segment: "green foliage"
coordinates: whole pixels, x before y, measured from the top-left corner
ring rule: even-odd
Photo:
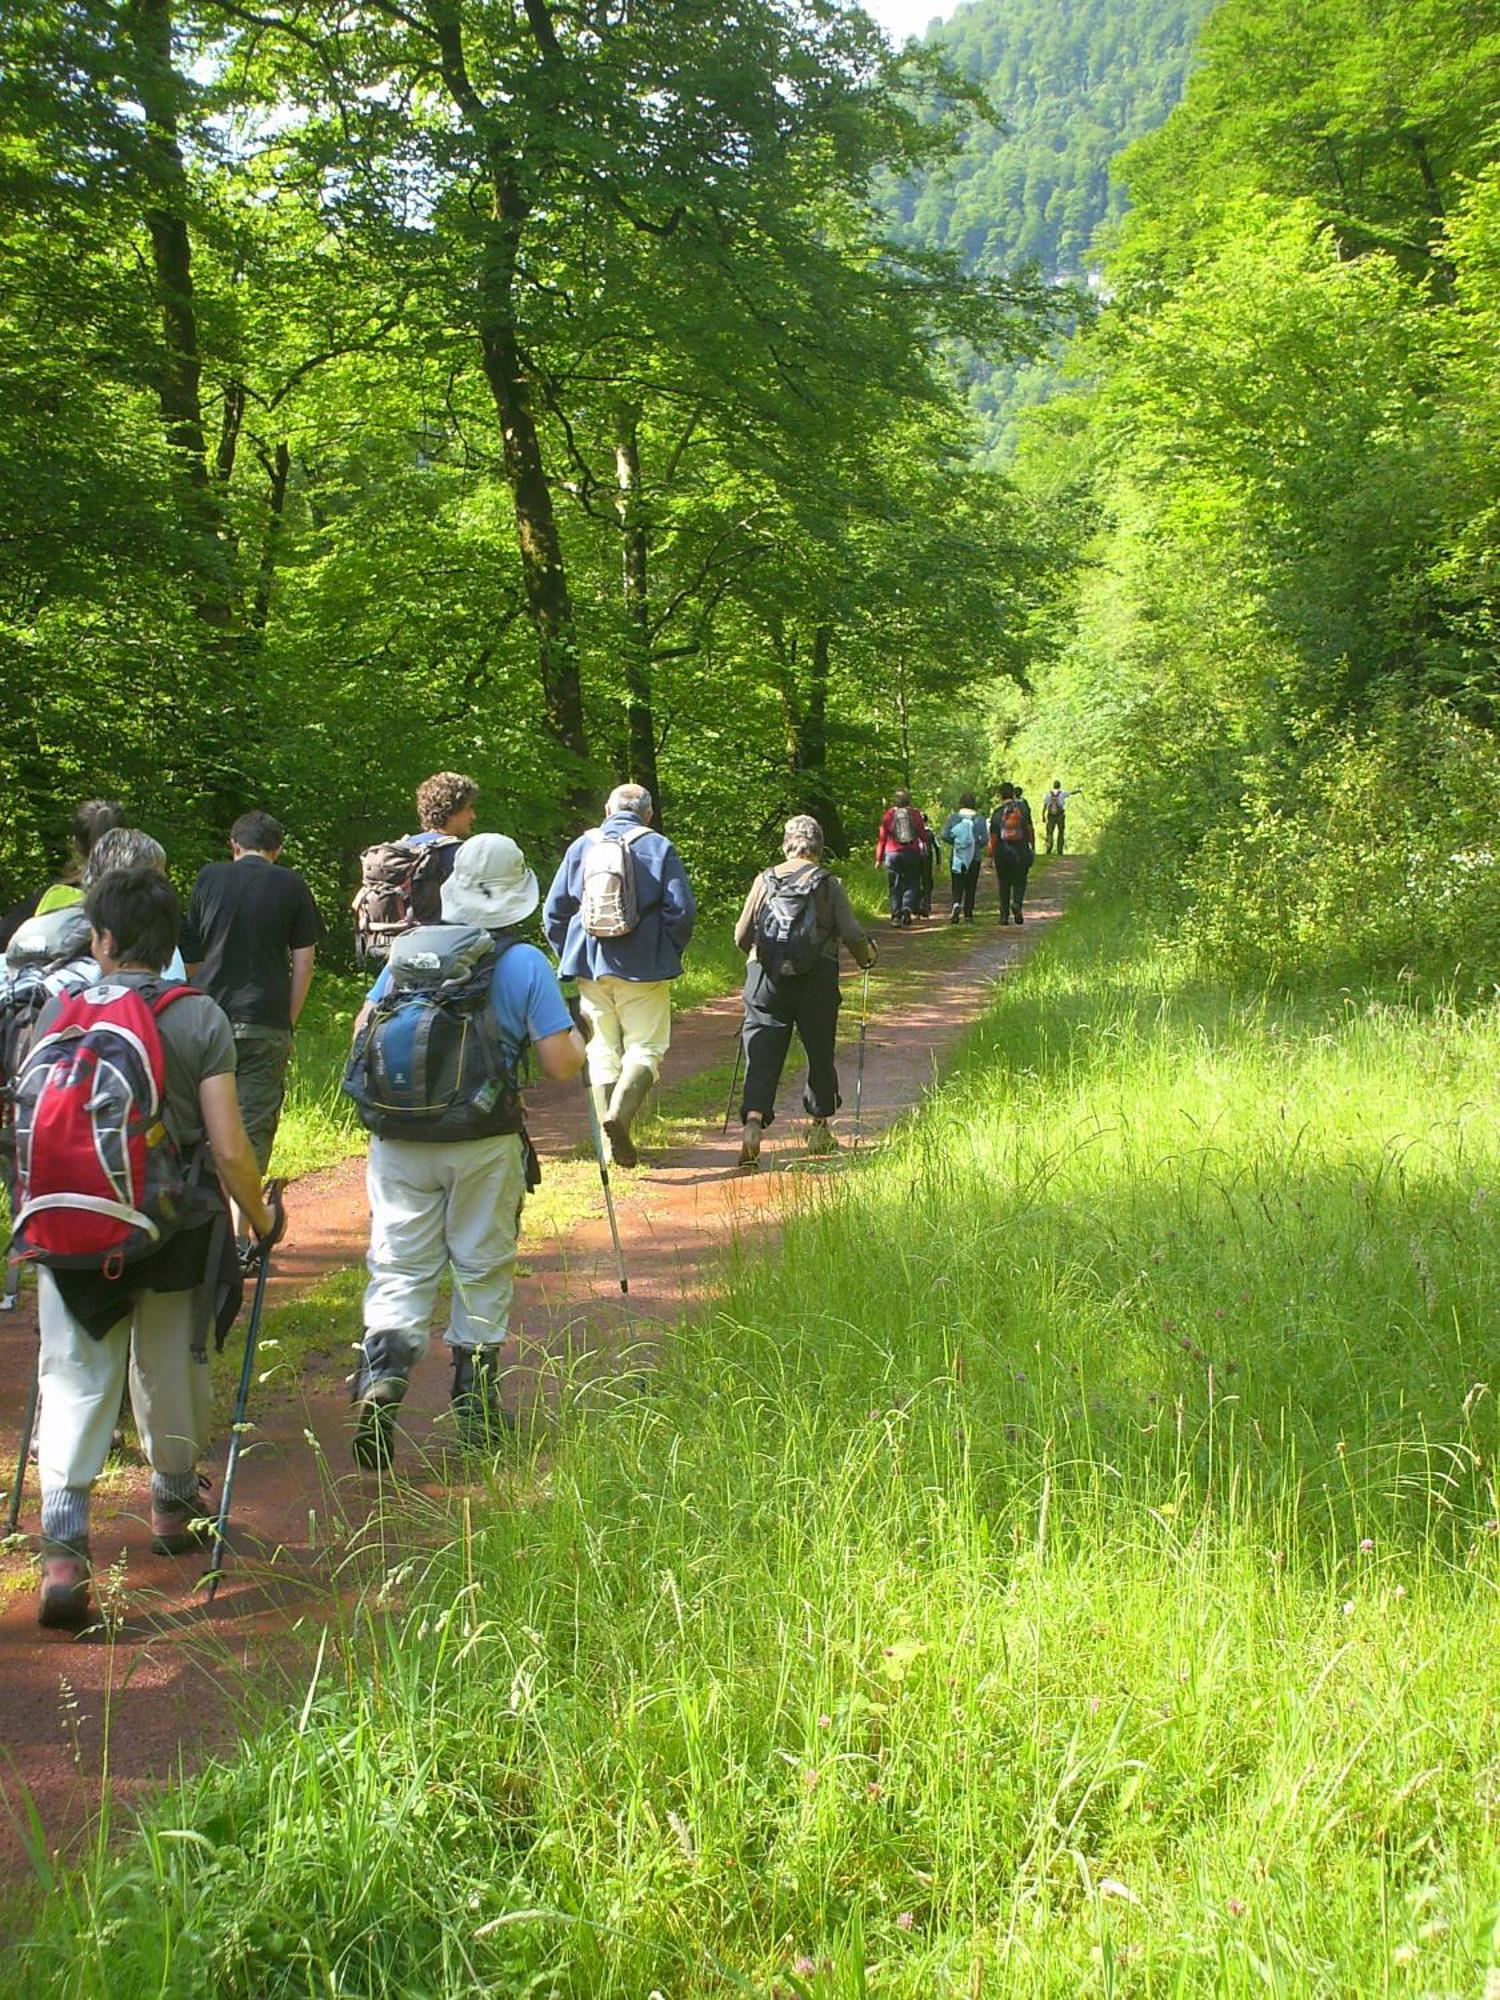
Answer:
[[[302,1994],[848,1994],[1305,1993],[1478,1991],[1500,1892],[1493,1679],[1496,1418],[1484,1334],[1500,1269],[1495,1011],[1414,1006],[1401,986],[1238,1002],[1124,940],[1119,884],[1105,879],[1086,914],[1008,985],[955,1080],[893,1148],[788,1227],[782,1258],[735,1273],[712,1318],[669,1345],[647,1392],[580,1388],[544,1451],[498,1464],[491,1492],[452,1508],[441,1548],[397,1565],[289,1695],[287,1717],[152,1812],[147,1829],[55,1892],[8,1971],[15,1994]]]
[[[1208,0],[968,0],[929,35],[929,45],[983,96],[994,116],[970,124],[953,158],[927,166],[892,191],[891,203],[906,240],[958,255],[967,268],[986,274],[1010,274],[1031,264],[1049,281],[1082,281],[1096,260],[1096,243],[1125,213],[1125,190],[1113,173],[1121,150],[1162,123],[1181,95],[1199,26],[1212,9]],[[1060,363],[1056,351],[1043,360],[1000,361],[972,354],[964,371],[989,457],[1007,463],[1017,447],[1020,414],[1057,393]]]
[[[1418,979],[1495,978],[1500,956],[1492,830],[1500,797],[1496,633],[1495,224],[1496,10],[1327,4],[1300,11],[1229,1],[1215,13],[1182,108],[1126,162],[1134,200],[1110,274],[1118,295],[1079,357],[1093,387],[1034,425],[1018,474],[1035,512],[1055,525],[1060,638],[1017,741],[1018,754],[1072,771],[1109,810],[1135,909],[1192,947],[1204,968],[1273,976],[1404,964]]]

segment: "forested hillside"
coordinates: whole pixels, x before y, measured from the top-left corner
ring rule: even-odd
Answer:
[[[1085,351],[1098,390],[1038,415],[1020,468],[1039,515],[1059,536],[1061,650],[1025,741],[1122,803],[1141,903],[1201,947],[1215,967],[1461,963],[1492,976],[1500,948],[1500,877],[1494,839],[1500,780],[1494,733],[1500,718],[1500,416],[1495,359],[1500,328],[1500,7],[1461,0],[1226,0],[1207,27],[1184,105],[1122,162],[1133,205],[1108,270],[1115,299]]]
[[[929,42],[963,77],[981,90],[1001,121],[971,124],[955,157],[909,179],[892,198],[907,240],[957,254],[971,271],[1005,274],[1030,263],[1048,280],[1084,278],[1094,237],[1124,212],[1125,195],[1111,164],[1129,142],[1159,126],[1180,97],[1197,30],[1214,0],[964,0],[947,23],[933,30]],[[972,401],[991,444],[1004,459],[1014,446],[1017,410],[1052,393],[1056,366],[1001,365],[976,356],[969,370]]]
[[[483,820],[545,847],[627,772],[657,790],[705,889],[733,881],[789,807],[820,811],[836,841],[901,770],[913,721],[974,681],[1020,668],[1030,572],[1015,507],[966,463],[964,424],[931,352],[955,336],[994,356],[1029,352],[1046,333],[1047,300],[1023,283],[975,283],[938,259],[888,247],[870,192],[874,174],[913,172],[950,142],[925,112],[934,88],[853,8],[834,21],[764,0],[733,10],[697,0],[667,8],[438,5],[52,0],[6,11],[0,29],[0,755],[7,784],[0,889],[17,898],[54,866],[77,797],[118,792],[183,868],[218,850],[234,812],[253,801],[285,817],[295,857],[330,898],[346,892],[358,847],[408,824],[413,781],[436,767],[471,769],[483,787]]]

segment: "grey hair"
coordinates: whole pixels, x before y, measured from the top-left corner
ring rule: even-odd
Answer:
[[[653,807],[652,796],[646,788],[634,783],[624,783],[613,789],[606,802],[606,817],[622,812],[629,813],[643,822],[651,818]]]
[[[83,871],[82,887],[87,892],[106,874],[115,870],[149,867],[164,874],[166,863],[165,849],[153,837],[138,828],[114,827],[100,834],[90,852]]]
[[[813,858],[820,857],[824,849],[825,837],[819,822],[810,815],[800,814],[792,817],[786,822],[784,830],[783,851],[785,856],[803,855]]]

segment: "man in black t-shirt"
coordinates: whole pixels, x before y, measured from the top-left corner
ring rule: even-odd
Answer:
[[[326,934],[324,924],[305,881],[295,870],[276,865],[284,840],[282,825],[266,812],[250,811],[238,817],[230,832],[231,861],[210,864],[201,871],[193,889],[180,944],[190,980],[216,1000],[230,1020],[236,1047],[236,1086],[243,1120],[262,1173],[267,1169],[284,1096],[293,1032],[313,976],[316,947]]]

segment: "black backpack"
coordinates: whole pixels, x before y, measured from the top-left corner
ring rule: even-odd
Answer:
[[[376,844],[361,852],[361,885],[353,900],[357,960],[386,959],[396,938],[424,924],[435,925],[441,922],[441,885],[451,869],[451,852],[460,842],[447,835],[415,845],[408,839]]]
[[[807,973],[816,966],[829,932],[819,903],[819,888],[828,878],[826,870],[816,867],[794,876],[779,876],[773,868],[762,876],[764,895],[754,921],[754,944],[757,961],[773,983]]]
[[[353,1048],[341,1083],[367,1129],[381,1137],[440,1143],[525,1131],[518,1080],[509,1064],[489,1002],[497,960],[519,939],[493,936],[474,926],[432,925],[396,937],[389,954],[390,990],[379,1000]]]

